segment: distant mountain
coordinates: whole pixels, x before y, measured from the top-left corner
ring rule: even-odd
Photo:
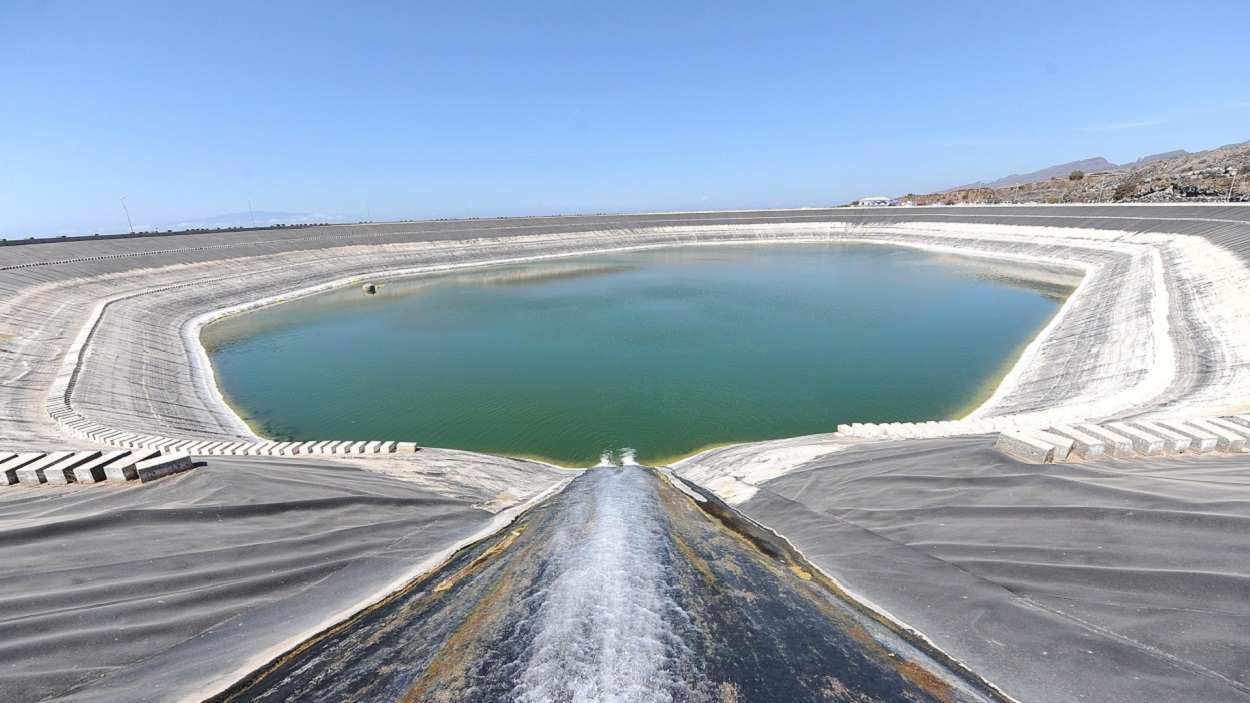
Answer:
[[[1250,202],[1250,141],[1197,152],[1177,150],[1148,155],[1126,164],[1116,165],[1100,157],[1061,164],[1027,174],[1014,174],[987,184],[981,183],[931,194],[909,194],[898,198],[916,205],[934,205],[1018,203],[1198,202]],[[1080,179],[1069,179],[1069,173],[1080,170],[1085,173]]]
[[[223,229],[234,227],[267,227],[282,224],[293,225],[356,222],[362,218],[341,214],[297,212],[265,211],[246,212],[244,211],[217,215],[193,219],[165,222],[160,224],[145,226],[141,229],[157,230]],[[136,229],[142,228],[136,224]]]
[[[1159,161],[1191,155],[1191,153],[1185,150],[1172,150],[1174,151],[1163,152],[1142,157],[1135,161],[1130,163],[1121,165],[1120,168],[1126,168],[1130,169],[1135,168]]]
[[[990,182],[979,182],[948,189],[942,192],[950,192],[980,188],[1001,188],[1049,180],[1053,178],[1065,179],[1074,171],[1081,171],[1088,174],[1097,172],[1135,169],[1160,161],[1194,155],[1186,150],[1173,150],[1141,157],[1135,161],[1123,164],[1115,164],[1102,157],[1095,157],[1061,164],[1022,174],[1012,174]]]
[[[1052,166],[1032,172],[1021,174],[1012,174],[987,183],[979,182],[950,189],[946,192],[976,188],[999,188],[1047,180],[1054,178],[1067,178],[1072,171],[1079,170],[1087,173],[1114,169],[1118,166],[1102,157],[1095,157]]]

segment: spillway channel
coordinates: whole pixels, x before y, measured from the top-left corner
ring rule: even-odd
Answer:
[[[567,489],[518,518],[509,528],[458,553],[449,563],[354,617],[315,637],[234,686],[218,699],[233,701],[687,701],[998,701],[993,689],[919,640],[866,611],[770,535],[690,484],[674,485],[675,477],[639,466],[592,468],[571,482]]]

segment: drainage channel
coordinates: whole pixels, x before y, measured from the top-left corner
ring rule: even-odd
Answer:
[[[712,497],[668,474],[637,466],[603,466],[584,472],[562,492],[521,516],[503,532],[460,551],[443,567],[292,650],[217,697],[225,701],[393,700],[398,701],[675,701],[1003,701],[993,687],[839,591],[780,540]]]

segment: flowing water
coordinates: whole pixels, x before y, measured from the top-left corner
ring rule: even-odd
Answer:
[[[240,701],[494,701],[576,703],[795,701],[996,701],[995,694],[975,677],[859,607],[769,535],[690,485],[679,491],[669,478],[647,468],[597,467],[576,478],[565,491],[525,514],[500,534],[459,553],[445,567],[289,653],[234,688],[222,699]]]
[[[986,395],[1020,350],[1051,318],[1067,290],[1005,279],[984,264],[915,250],[867,245],[771,244],[691,247],[575,258],[384,282],[375,296],[352,287],[230,318],[206,328],[204,336],[221,386],[232,403],[261,433],[275,439],[409,440],[432,446],[541,457],[571,466],[591,466],[606,448],[635,447],[639,460],[654,465],[714,444],[830,432],[840,423],[934,420],[958,416]]]

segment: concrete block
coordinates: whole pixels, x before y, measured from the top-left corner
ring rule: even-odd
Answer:
[[[414,453],[420,449],[416,442],[398,442],[395,447],[395,453]]]
[[[271,455],[276,456],[288,456],[288,450],[296,443],[290,442],[282,442],[276,444],[273,449]]]
[[[216,440],[209,440],[204,442],[197,448],[196,452],[200,455],[207,456],[212,455],[215,449],[223,444],[223,442]]]
[[[44,473],[45,469],[56,464],[72,454],[68,451],[57,451],[45,455],[39,459],[19,469],[17,475],[19,483],[29,485],[39,485],[45,482],[46,478]]]
[[[851,433],[851,425],[847,424],[838,424],[836,427],[836,433],[848,435]]]
[[[1164,449],[1165,453],[1182,453],[1190,450],[1193,440],[1189,437],[1152,421],[1134,420],[1130,424],[1156,436],[1163,438],[1165,443]]]
[[[1226,420],[1246,427],[1250,427],[1250,414],[1237,414],[1239,415],[1230,416],[1223,418]]]
[[[271,440],[267,440],[258,444],[257,450],[259,456],[271,456],[275,455],[275,449],[279,443]]]
[[[1215,435],[1203,429],[1191,426],[1182,420],[1172,419],[1155,420],[1157,424],[1189,437],[1192,440],[1190,450],[1198,453],[1202,453],[1216,450],[1220,439]]]
[[[394,453],[396,450],[397,443],[393,441],[386,441],[381,444],[381,453]]]
[[[1050,444],[1054,447],[1053,458],[1053,462],[1065,462],[1077,458],[1072,456],[1072,450],[1074,447],[1074,441],[1070,438],[1055,434],[1044,430],[1036,429],[1026,431],[1028,435],[1046,442]]]
[[[58,484],[63,485],[75,482],[74,468],[95,459],[101,455],[101,451],[90,450],[86,451],[75,452],[68,457],[44,470],[45,482],[49,484]]]
[[[1107,449],[1106,441],[1102,439],[1069,425],[1059,425],[1049,429],[1052,433],[1072,439],[1074,443],[1072,451],[1078,457],[1084,460],[1093,460],[1105,456]]]
[[[350,451],[351,454],[365,454],[368,443],[364,441],[360,441],[352,444]]]
[[[375,454],[380,452],[382,442],[378,441],[371,441],[366,444],[365,453],[370,454]]]
[[[1217,450],[1224,452],[1242,452],[1247,442],[1245,436],[1218,425],[1205,418],[1193,418],[1186,421],[1190,426],[1194,426],[1209,432],[1217,437]]]
[[[241,443],[234,441],[223,441],[213,448],[211,455],[218,456],[225,456],[230,454],[234,447]]]
[[[160,451],[152,449],[138,449],[131,451],[125,456],[111,463],[104,467],[105,479],[109,481],[130,481],[138,478],[134,465],[158,456]]]
[[[129,450],[113,450],[102,453],[97,458],[77,466],[73,470],[75,481],[79,483],[96,483],[106,480],[105,467],[109,464],[129,454]]]
[[[139,462],[133,467],[139,481],[145,483],[170,475],[194,468],[194,463],[189,455],[184,452],[177,452],[167,455],[163,455]]]
[[[19,453],[0,464],[0,485],[8,486],[17,484],[19,480],[17,476],[17,471],[22,468],[40,459],[45,455],[41,452],[28,452],[26,453]]]
[[[1021,431],[1009,431],[1000,434],[994,445],[996,449],[1014,458],[1031,463],[1048,463],[1053,461],[1054,457],[1055,446],[1049,442]]]
[[[1115,431],[1099,425],[1088,423],[1073,425],[1078,429],[1099,438],[1106,442],[1107,454],[1114,457],[1127,458],[1137,456],[1132,440]]]
[[[1241,438],[1242,442],[1237,447],[1234,451],[1245,451],[1250,450],[1250,427],[1221,418],[1203,418],[1208,425],[1221,428]]]
[[[1125,422],[1108,423],[1108,428],[1132,440],[1134,448],[1138,454],[1145,456],[1156,456],[1162,454],[1165,450],[1166,442],[1164,438],[1153,434]]]
[[[211,441],[197,441],[183,449],[189,454],[194,455],[203,455],[205,450],[215,443]]]

